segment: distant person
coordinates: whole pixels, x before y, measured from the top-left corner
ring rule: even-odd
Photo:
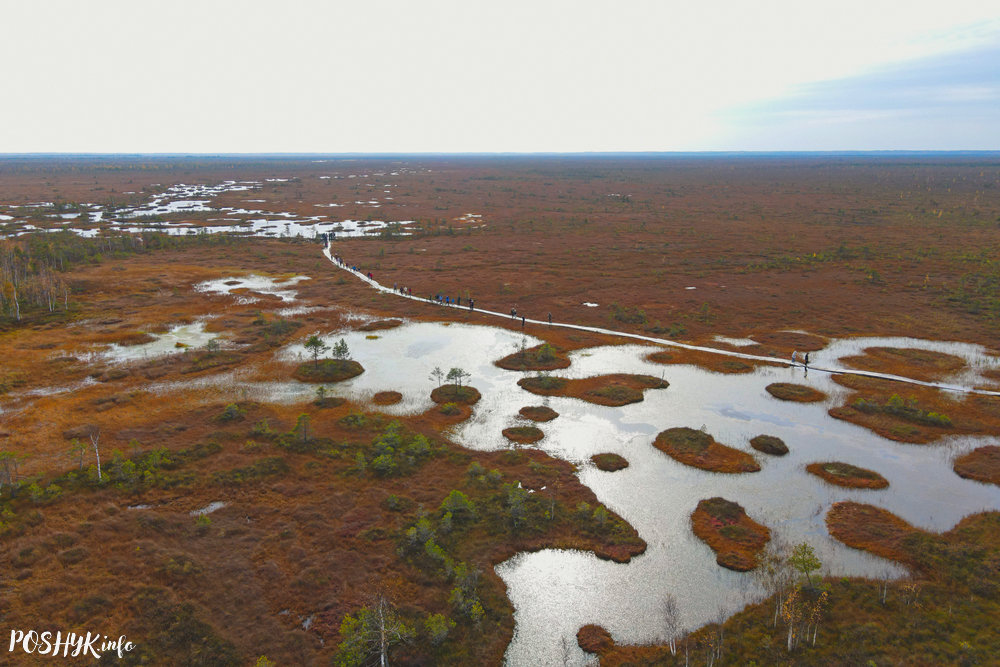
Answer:
[[[516,307],[512,307],[510,313],[511,313],[511,317],[512,319],[516,319],[517,312]]]
[[[523,329],[525,325],[525,317],[522,313],[521,318],[521,319],[522,329]]]
[[[456,300],[456,304],[457,306],[461,306],[461,296],[459,295]]]
[[[552,321],[552,315],[550,311],[548,314],[548,322],[551,327]]]
[[[804,368],[808,368],[810,360],[809,358],[809,354],[810,353],[806,352],[804,358]]]
[[[474,299],[471,299],[470,297],[468,306],[470,311],[473,311],[474,309]]]
[[[798,363],[797,358],[798,353],[796,349],[792,354],[791,358],[792,362],[793,365]]]

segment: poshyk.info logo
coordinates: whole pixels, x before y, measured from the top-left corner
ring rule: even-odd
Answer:
[[[134,649],[135,645],[123,635],[115,639],[99,633],[95,634],[90,632],[83,634],[46,631],[38,632],[34,630],[11,630],[8,653],[21,652],[34,655],[57,657],[78,657],[89,656],[99,660],[105,653],[118,655],[119,659],[126,653]]]

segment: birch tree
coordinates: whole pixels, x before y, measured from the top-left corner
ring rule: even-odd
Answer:
[[[794,572],[788,561],[788,549],[787,545],[777,540],[773,540],[757,555],[756,566],[752,572],[753,576],[764,589],[766,593],[774,598],[774,610],[772,622],[772,626],[776,626],[781,612],[782,605],[794,578]]]
[[[373,595],[368,606],[363,608],[353,615],[349,614],[344,617],[340,630],[343,640],[339,646],[339,651],[336,657],[336,664],[342,667],[351,667],[369,664],[370,659],[377,658],[380,667],[389,667],[389,654],[393,646],[409,641],[415,634],[414,629],[401,619],[396,608],[381,589]]]
[[[670,593],[665,593],[661,602],[661,612],[663,616],[664,627],[667,633],[668,643],[672,656],[676,656],[676,641],[680,625],[680,619],[676,600],[675,596]]]
[[[89,436],[94,450],[97,464],[98,482],[102,482],[102,476],[100,456],[99,446],[100,432],[98,429],[97,431],[91,432]]]

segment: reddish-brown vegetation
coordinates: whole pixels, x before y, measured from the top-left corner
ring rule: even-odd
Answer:
[[[11,570],[4,614],[11,627],[80,626],[98,618],[138,639],[154,665],[186,661],[249,662],[263,652],[281,664],[327,664],[343,614],[363,604],[372,572],[385,576],[396,598],[422,610],[449,613],[447,582],[398,557],[394,530],[416,516],[412,505],[438,506],[449,489],[463,488],[476,502],[492,494],[461,468],[473,460],[536,489],[558,478],[562,506],[594,498],[566,465],[533,451],[474,455],[456,448],[423,469],[420,479],[372,479],[351,471],[350,453],[370,444],[376,433],[341,426],[354,407],[338,405],[311,415],[321,437],[351,445],[337,456],[289,451],[247,436],[252,421],[267,418],[276,430],[290,431],[302,406],[245,406],[246,416],[220,423],[225,401],[240,401],[239,387],[148,392],[149,381],[181,381],[240,366],[258,380],[290,376],[294,367],[270,359],[273,349],[292,341],[296,322],[328,330],[350,326],[336,311],[307,312],[291,323],[254,311],[279,305],[275,297],[261,297],[255,306],[192,291],[194,282],[250,272],[307,272],[313,279],[295,286],[304,305],[360,304],[385,317],[479,323],[521,330],[520,323],[385,296],[333,270],[313,243],[287,240],[192,246],[120,259],[72,268],[68,312],[29,314],[21,324],[0,321],[0,393],[4,398],[3,447],[30,456],[21,466],[27,475],[52,475],[77,465],[61,433],[93,423],[109,450],[164,446],[174,453],[216,441],[219,452],[188,461],[142,493],[106,486],[56,497],[19,495],[1,549]],[[339,253],[386,284],[398,281],[419,294],[468,291],[483,308],[505,311],[514,302],[527,315],[706,342],[714,333],[753,337],[762,344],[740,350],[788,359],[791,350],[819,349],[823,339],[777,330],[802,326],[826,336],[861,334],[906,335],[994,344],[998,328],[989,305],[995,297],[995,224],[1000,208],[986,193],[994,180],[992,163],[966,158],[612,159],[597,161],[418,158],[392,179],[402,194],[378,211],[386,219],[417,219],[412,236],[337,240]],[[790,657],[765,630],[770,613],[754,607],[727,624],[725,661],[735,664],[912,664],[987,664],[1000,650],[996,636],[996,579],[997,521],[995,513],[968,519],[939,539],[911,533],[905,550],[924,558],[942,582],[916,605],[868,606],[870,583],[831,579],[833,641],[821,631],[818,646]],[[365,219],[364,180],[316,176],[396,170],[398,160],[197,159],[139,158],[104,159],[5,158],[1,179],[6,203],[52,200],[139,204],[170,183],[258,179],[255,208],[313,216],[316,203],[339,201],[338,218]],[[482,569],[488,613],[481,631],[460,626],[449,640],[451,664],[498,664],[511,631],[510,608],[491,566],[522,548],[593,548],[619,560],[642,550],[638,536],[557,522],[537,532],[475,530],[452,553]],[[83,361],[94,347],[208,312],[222,313],[208,325],[240,346],[221,355],[195,351],[120,368]],[[915,390],[919,410],[949,415],[954,427],[923,426],[882,412],[838,414],[898,439],[936,437],[940,433],[998,433],[1000,406],[988,396],[951,401]],[[531,324],[525,330],[566,351],[613,340],[596,334]],[[403,421],[431,438],[454,420],[436,410]],[[186,513],[222,497],[231,500],[202,531]],[[61,395],[28,395],[27,390],[75,385],[90,375],[104,380]],[[412,646],[400,663],[443,664]],[[214,206],[243,207],[246,191],[217,196]],[[200,641],[172,645],[166,628],[187,630]],[[665,650],[647,649],[650,664],[676,664]],[[175,216],[195,226],[209,223],[210,212]],[[883,407],[899,388],[864,396]],[[456,219],[469,209],[484,213],[479,223]],[[709,646],[709,627],[691,640]],[[136,500],[154,507],[144,510],[122,509]],[[613,648],[602,664],[622,664]],[[233,481],[260,472],[268,481]],[[299,621],[318,611],[309,631]],[[382,505],[396,495],[402,511]],[[951,563],[971,564],[967,576]]]
[[[355,377],[365,371],[358,361],[337,359],[322,359],[318,363],[308,362],[300,364],[293,373],[294,378],[304,382],[325,383],[334,383]]]
[[[789,450],[783,440],[775,436],[767,435],[758,435],[750,440],[751,447],[760,452],[776,456],[783,456],[787,454]]]
[[[854,375],[840,374],[833,376],[834,382],[855,390],[845,398],[845,405],[828,410],[831,416],[863,426],[888,439],[911,443],[928,443],[947,435],[989,435],[1000,431],[1000,397],[974,394],[965,395],[946,392],[932,388],[901,384],[893,381]]]
[[[374,394],[371,401],[377,405],[393,405],[399,403],[403,397],[401,393],[397,391],[382,391]]]
[[[610,472],[615,472],[627,468],[629,464],[628,460],[618,454],[612,453],[600,453],[592,456],[591,460],[599,470]]]
[[[758,342],[758,346],[748,346],[743,350],[754,353],[762,353],[789,359],[792,352],[797,351],[801,354],[807,352],[813,352],[824,348],[828,342],[826,338],[817,335],[796,331],[769,331],[761,333],[754,333],[749,337]]]
[[[889,559],[915,566],[919,563],[908,546],[908,538],[921,532],[891,512],[875,506],[846,501],[834,504],[827,514],[826,523],[831,536],[852,548],[864,550]]]
[[[539,376],[523,378],[518,381],[518,385],[535,394],[549,396],[567,396],[581,399],[591,403],[608,406],[619,406],[642,401],[644,390],[665,388],[669,386],[667,382],[651,376],[624,374],[610,374],[581,379],[569,379],[552,376]]]
[[[538,422],[545,422],[550,421],[558,417],[558,413],[547,406],[525,406],[520,409],[519,413],[522,417]]]
[[[806,466],[807,472],[817,476],[834,485],[851,488],[881,489],[889,487],[889,482],[876,472],[841,462],[827,462],[823,463],[813,463]]]
[[[770,539],[770,529],[750,519],[739,504],[717,497],[700,501],[691,516],[693,532],[715,552],[717,562],[720,566],[737,571],[749,571],[755,567],[757,556]]]
[[[698,430],[685,427],[677,427],[661,432],[654,441],[654,446],[681,463],[709,471],[723,473],[739,473],[756,472],[761,469],[755,458],[745,452],[728,447],[718,442],[708,434]]]
[[[934,351],[910,348],[870,347],[864,350],[864,354],[840,358],[842,363],[861,370],[892,374],[929,382],[940,381],[946,376],[964,368],[966,364],[962,358],[956,356]]]
[[[820,391],[810,387],[802,385],[790,383],[773,383],[766,386],[765,390],[774,397],[782,400],[805,403],[822,401],[827,398],[826,394]]]
[[[762,361],[734,358],[726,355],[679,348],[670,348],[649,354],[646,359],[655,363],[681,365],[693,365],[714,372],[729,374],[743,374],[752,372],[758,367],[768,365],[778,365],[777,363],[771,364]]]
[[[570,367],[570,360],[550,343],[543,343],[537,346],[520,350],[494,362],[496,366],[507,370],[526,371],[543,371],[560,369]]]
[[[530,426],[522,426],[518,427],[511,427],[503,429],[502,433],[508,440],[522,444],[530,444],[539,441],[544,437],[544,433],[540,429]]]
[[[600,655],[611,648],[614,644],[613,639],[608,631],[599,625],[589,624],[580,628],[577,634],[577,642],[581,649],[587,652]]]
[[[472,386],[462,386],[454,384],[448,384],[442,385],[434,389],[431,394],[431,399],[435,402],[440,404],[453,403],[465,405],[472,405],[479,401],[481,397],[480,392]]]
[[[956,459],[953,466],[956,473],[962,477],[986,483],[1000,485],[1000,446],[990,445],[977,448]]]
[[[386,330],[396,328],[402,325],[402,320],[394,318],[392,319],[385,319],[368,322],[358,327],[358,330],[368,332],[373,331]]]

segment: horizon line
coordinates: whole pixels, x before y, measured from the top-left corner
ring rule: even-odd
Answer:
[[[311,157],[343,158],[348,157],[518,157],[631,156],[855,156],[874,155],[878,156],[939,155],[1000,155],[1000,148],[993,149],[873,149],[815,150],[715,150],[693,151],[453,151],[435,151],[313,152],[196,152],[192,151],[170,152],[77,152],[48,151],[0,153],[0,159],[60,157]]]

